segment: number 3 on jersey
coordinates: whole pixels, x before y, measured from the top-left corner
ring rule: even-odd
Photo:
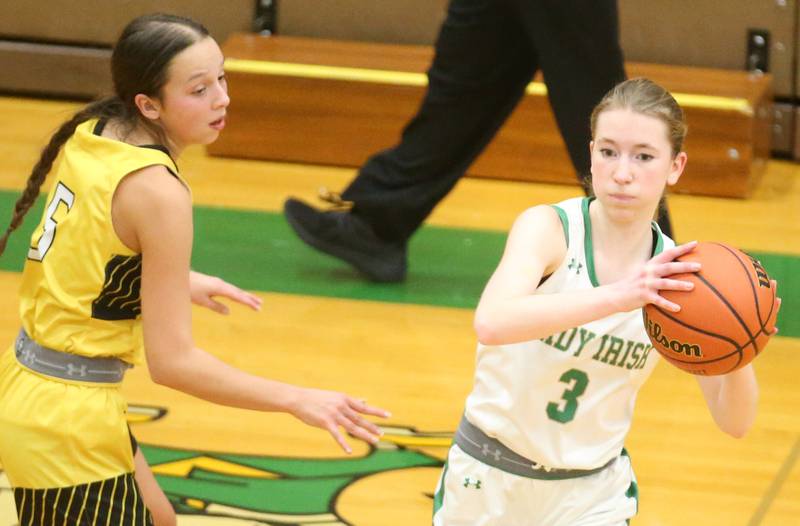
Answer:
[[[75,196],[73,192],[66,187],[63,183],[58,182],[52,199],[47,208],[42,229],[42,233],[35,247],[30,247],[27,258],[37,261],[42,261],[47,252],[50,248],[55,238],[57,223],[54,216],[60,204],[64,203],[67,207],[68,212],[73,206]]]
[[[584,394],[589,382],[588,375],[583,371],[576,369],[570,369],[560,376],[559,381],[566,384],[572,384],[571,387],[565,390],[562,395],[562,399],[558,402],[550,402],[547,406],[547,413],[550,419],[554,420],[561,423],[566,423],[572,420],[575,416],[578,405],[578,398]]]

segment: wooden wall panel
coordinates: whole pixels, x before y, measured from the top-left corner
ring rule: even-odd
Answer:
[[[78,2],[59,0],[24,2],[16,0],[0,0],[0,68],[4,73],[0,78],[0,91],[87,99],[108,93],[110,86],[110,48],[126,23],[136,16],[152,12],[166,12],[192,17],[206,25],[211,33],[222,44],[232,32],[250,30],[255,10],[255,0],[229,0],[221,8],[219,3],[205,0],[82,0]]]
[[[226,131],[208,151],[215,155],[349,166],[360,166],[368,156],[397,142],[404,125],[415,112],[424,93],[424,85],[399,85],[388,80],[371,82],[326,78],[315,73],[255,73],[239,70],[231,60],[228,68],[232,101]],[[686,98],[685,107],[690,133],[685,147],[693,161],[675,191],[682,192],[745,198],[760,175],[769,149],[770,77],[754,77],[738,72],[628,63],[630,76],[647,76]],[[545,96],[538,92],[526,96],[492,143],[471,168],[469,174],[475,176],[532,181],[573,183],[575,177]],[[279,67],[301,64],[420,74],[427,69],[432,52],[428,47],[339,42],[288,37],[266,38],[235,34],[223,48],[230,59],[259,61]],[[708,104],[737,100],[751,109],[720,109]],[[696,101],[698,95],[717,97],[714,101]]]
[[[0,0],[0,5],[3,15],[0,19],[0,38],[69,43],[78,43],[110,46],[115,41],[124,25],[134,17],[151,12],[166,12],[192,17],[203,23],[220,42],[225,41],[232,32],[250,30],[255,10],[255,0],[226,0],[223,4],[208,0],[82,0],[78,2],[63,0],[36,1]]]

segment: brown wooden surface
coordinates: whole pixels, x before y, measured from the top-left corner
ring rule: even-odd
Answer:
[[[155,12],[171,13],[190,17],[203,23],[215,38],[225,42],[229,35],[237,31],[246,31],[250,29],[255,11],[255,2],[251,0],[226,0],[223,8],[215,0],[81,0],[77,2],[72,0],[25,1],[15,0],[0,0],[3,15],[0,19],[0,38],[19,39],[36,42],[59,42],[73,44],[89,44],[111,46],[116,40],[123,27],[134,17]]]
[[[722,4],[715,0],[686,1],[662,0],[618,0],[620,42],[626,57],[632,61],[718,68],[736,70],[744,68],[748,41],[746,32],[752,28],[768,31],[770,36],[769,70],[774,76],[775,94],[787,97],[797,96],[794,69],[799,45],[796,28],[798,15],[797,0],[756,1],[750,0],[730,0]],[[400,2],[385,0],[294,0],[281,3],[277,34],[341,40],[432,45],[439,31],[450,0],[407,0]]]
[[[369,156],[396,143],[405,124],[416,111],[424,94],[424,87],[289,76],[229,72],[232,102],[225,134],[208,151],[214,155],[359,167]],[[760,177],[769,151],[770,77],[754,77],[742,72],[631,63],[627,65],[629,76],[648,76],[674,92],[746,99],[754,109],[754,115],[687,105],[685,109],[690,132],[685,146],[693,163],[674,191],[688,193],[746,198]],[[527,94],[485,152],[476,161],[468,172],[472,176],[545,182],[573,183],[575,176],[545,96]],[[426,70],[433,54],[430,47],[329,41],[289,37],[263,37],[234,34],[223,47],[228,58],[420,73]]]
[[[110,62],[111,48],[125,25],[136,16],[154,12],[173,13],[194,18],[204,24],[215,38],[223,43],[233,32],[250,30],[255,9],[254,0],[233,0],[225,2],[225,8],[220,8],[217,2],[209,0],[84,0],[77,2],[65,0],[34,1],[0,0],[2,11],[0,21],[0,91],[7,93],[20,93],[86,99],[107,95],[111,90]]]
[[[108,94],[112,88],[109,66],[111,54],[111,49],[106,49],[23,42],[0,41],[0,70],[4,72],[0,79],[0,89],[12,92],[38,94],[57,94],[70,97],[91,98],[99,94]]]
[[[276,36],[268,37],[244,33],[234,33],[224,42],[223,47],[226,57],[230,58],[342,67],[346,67],[423,73],[427,70],[433,57],[433,48],[429,46],[344,41],[286,36]],[[770,86],[769,76],[754,76],[744,71],[633,62],[627,62],[628,77],[646,76],[662,84],[671,91],[712,95],[726,97],[742,97],[754,104],[768,93]],[[542,80],[539,73],[536,80]]]

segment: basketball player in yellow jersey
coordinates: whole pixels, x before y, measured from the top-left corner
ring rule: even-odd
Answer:
[[[211,297],[220,294],[257,308],[259,300],[211,277],[189,272],[192,237],[191,196],[173,160],[190,144],[209,144],[224,127],[228,98],[221,50],[200,23],[170,15],[149,15],[135,19],[123,31],[111,57],[115,95],[85,107],[55,133],[32,172],[9,227],[0,241],[0,251],[35,199],[46,176],[51,175],[52,185],[39,228],[33,234],[24,271],[20,305],[22,327],[12,349],[0,354],[0,460],[12,485],[20,524],[115,525],[154,524],[148,507],[155,509],[157,525],[174,524],[175,518],[129,434],[119,387],[127,368],[147,360],[149,372],[156,382],[216,403],[255,410],[288,412],[304,422],[327,430],[347,453],[350,449],[340,428],[361,439],[376,443],[379,429],[361,415],[387,416],[386,412],[341,393],[304,388],[257,377],[231,367],[192,344],[190,301],[221,309]]]

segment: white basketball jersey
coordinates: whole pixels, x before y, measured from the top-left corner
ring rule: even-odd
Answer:
[[[648,340],[640,308],[629,312],[619,313],[541,339],[506,345],[478,345],[475,383],[466,403],[466,416],[469,421],[519,454],[546,466],[555,468],[588,469],[597,467],[619,455],[631,423],[637,393],[657,363],[658,355]],[[595,273],[589,205],[593,198],[574,198],[554,205],[561,219],[567,241],[567,251],[563,262],[534,292],[540,294],[590,289],[598,285]],[[654,221],[654,255],[675,243],[663,234]]]

